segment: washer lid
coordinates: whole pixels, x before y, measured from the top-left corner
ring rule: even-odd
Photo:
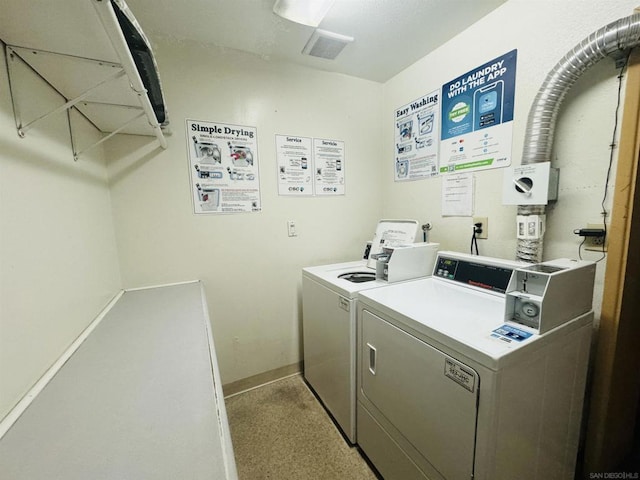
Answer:
[[[356,298],[359,292],[365,290],[388,285],[388,283],[380,279],[376,279],[366,282],[353,282],[344,278],[340,278],[341,275],[351,273],[361,273],[369,271],[375,276],[375,270],[367,268],[365,260],[358,261],[310,267],[303,268],[303,277],[310,278],[341,295],[348,298]]]

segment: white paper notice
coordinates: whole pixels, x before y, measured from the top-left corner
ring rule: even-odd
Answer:
[[[313,138],[314,157],[315,179],[315,194],[319,196],[326,195],[345,195],[345,175],[344,170],[345,166],[344,145],[344,141]]]
[[[279,195],[293,195],[300,196],[313,195],[313,173],[314,169],[312,153],[312,138],[283,135],[276,135],[276,151],[278,170],[278,191]]]
[[[445,176],[442,177],[442,216],[472,216],[473,212],[473,176],[470,174],[461,174]]]
[[[196,214],[238,213],[246,212],[261,212],[261,205],[257,145],[257,132],[256,127],[190,120],[186,120],[187,144],[194,210]]]

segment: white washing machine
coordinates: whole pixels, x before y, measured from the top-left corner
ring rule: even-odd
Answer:
[[[360,292],[388,286],[389,282],[376,278],[376,262],[368,260],[304,268],[302,277],[303,313],[304,376],[351,444],[356,442],[356,423],[355,419],[356,397],[356,302]],[[382,220],[378,225],[371,252],[382,252],[382,244],[386,245],[413,242],[417,234],[418,222],[405,220]],[[438,244],[422,244],[428,257],[427,266],[414,271],[414,277],[430,275],[436,256]],[[384,232],[391,232],[392,239]]]
[[[433,277],[362,292],[358,301],[357,431],[359,445],[386,480],[407,479],[453,480],[574,479],[593,320],[591,307],[595,269],[594,263],[559,260],[531,266],[495,259],[440,251]]]
[[[387,286],[387,282],[377,280],[355,283],[337,276],[344,273],[366,271],[366,262],[352,262],[346,263],[304,268],[302,281],[303,303],[304,377],[316,393],[350,442],[356,442],[355,402],[356,389],[355,372],[355,359],[356,297],[360,291]]]

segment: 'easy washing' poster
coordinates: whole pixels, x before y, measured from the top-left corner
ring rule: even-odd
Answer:
[[[512,132],[514,109],[514,99],[517,50],[512,51],[486,63],[443,85],[441,99],[440,173],[456,173],[509,166],[511,162]]]
[[[413,180],[431,177],[438,174],[437,164],[438,158],[439,123],[439,90],[436,90],[395,110],[395,181]]]

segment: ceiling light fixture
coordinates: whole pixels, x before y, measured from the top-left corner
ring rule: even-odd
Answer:
[[[294,22],[313,27],[317,27],[333,5],[336,0],[276,0],[273,8],[273,12],[281,17]]]

